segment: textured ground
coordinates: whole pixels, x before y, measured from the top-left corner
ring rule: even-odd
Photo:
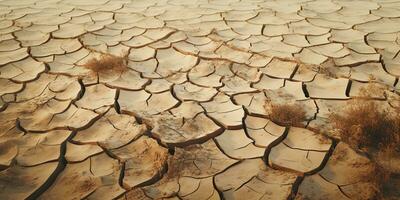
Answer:
[[[208,0],[143,0],[139,1],[119,0],[0,0],[0,199],[164,199],[373,199],[373,185],[366,179],[373,171],[371,160],[355,152],[344,143],[332,138],[327,118],[331,112],[340,112],[347,100],[365,94],[359,92],[372,81],[376,89],[367,91],[369,96],[387,108],[399,107],[400,45],[400,2],[393,0],[381,1],[320,1]],[[304,108],[308,119],[303,128],[279,126],[267,119],[266,102],[297,104]],[[128,71],[113,73],[93,73],[82,65],[102,51],[117,55],[127,50],[129,54]],[[321,134],[309,130],[321,130]]]

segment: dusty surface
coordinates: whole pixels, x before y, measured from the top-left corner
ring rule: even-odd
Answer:
[[[305,0],[300,1],[232,0],[211,1],[162,0],[158,1],[146,0],[0,0],[0,199],[241,199],[374,199],[374,186],[367,179],[372,172],[371,161],[336,139],[327,120],[330,113],[341,111],[346,100],[364,95],[363,89],[372,81],[376,87],[367,94],[386,108],[400,107],[400,2],[393,0],[375,1]],[[265,106],[266,102],[297,104],[305,109],[307,121],[300,127],[282,127],[269,120]],[[119,55],[128,52],[127,70],[94,73],[84,66],[86,62],[105,53]]]

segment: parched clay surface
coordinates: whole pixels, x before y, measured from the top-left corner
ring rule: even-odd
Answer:
[[[370,98],[387,108],[400,107],[400,3],[395,1],[360,1],[312,0],[308,1],[230,0],[139,0],[0,0],[0,199],[117,199],[121,200],[160,199],[374,199],[374,186],[366,177],[373,172],[372,161],[356,152],[344,143],[327,137],[333,135],[328,118],[331,113],[340,113],[348,99]],[[283,127],[271,121],[265,108],[272,103],[299,105],[305,109],[306,117],[302,127]],[[93,72],[84,64],[104,53],[119,56],[126,54],[126,71]]]

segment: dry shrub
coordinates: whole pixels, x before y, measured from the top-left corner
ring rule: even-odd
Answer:
[[[365,188],[367,193],[367,191],[368,191],[373,194],[374,194],[374,199],[384,199],[383,196],[385,196],[384,188],[391,175],[388,171],[383,168],[377,163],[373,163],[372,168],[370,174],[365,174],[364,180],[367,182],[371,183],[372,188]]]
[[[268,110],[268,116],[270,120],[279,125],[284,126],[304,126],[302,123],[307,120],[306,119],[306,113],[303,108],[303,107],[297,104],[271,104],[269,107],[265,106],[265,109]]]
[[[127,70],[128,56],[128,52],[124,52],[121,56],[118,56],[106,53],[102,53],[99,58],[94,58],[90,59],[87,63],[84,64],[85,67],[96,73],[103,72],[123,72]]]
[[[367,176],[372,177],[371,181],[375,183],[378,195],[388,196],[392,195],[394,189],[389,187],[392,183],[393,175],[398,167],[392,165],[392,160],[400,154],[400,109],[387,109],[380,106],[379,101],[373,101],[371,94],[379,92],[373,83],[367,87],[360,90],[360,97],[349,101],[347,105],[341,113],[332,114],[330,118],[336,131],[338,132],[342,140],[347,143],[353,148],[357,150],[361,150],[369,156],[375,164],[375,170]],[[381,196],[376,199],[383,199]]]
[[[358,99],[351,100],[347,106],[341,114],[332,114],[330,118],[334,124],[334,128],[338,131],[343,141],[349,144],[354,148],[368,151],[381,149],[385,148],[387,151],[387,147],[398,148],[399,141],[400,121],[400,113],[391,113],[385,109],[381,109],[377,103],[373,101]]]

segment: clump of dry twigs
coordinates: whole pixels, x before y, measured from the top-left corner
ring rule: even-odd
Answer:
[[[303,124],[306,120],[306,113],[303,108],[300,105],[296,104],[270,104],[268,107],[266,104],[265,108],[269,114],[268,113],[268,118],[275,123],[282,126],[304,126]]]
[[[93,58],[89,60],[88,61],[88,62],[84,64],[85,67],[89,69],[93,72],[95,73],[108,72],[123,72],[127,70],[128,69],[127,65],[128,61],[128,54],[129,53],[125,52],[120,56],[118,56],[106,53],[102,53],[98,58]]]

